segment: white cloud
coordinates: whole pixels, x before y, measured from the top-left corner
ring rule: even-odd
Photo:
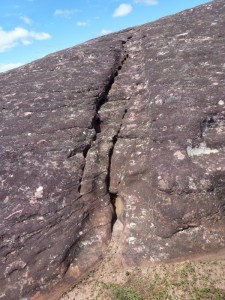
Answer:
[[[110,33],[113,31],[106,29],[102,29],[100,33],[100,35],[105,35]]]
[[[28,44],[32,43],[32,40],[45,40],[50,38],[51,37],[48,33],[42,32],[41,33],[32,31],[28,31],[28,30],[21,27],[17,27],[15,28],[11,31],[5,31],[0,26],[0,53],[17,46],[20,42],[24,45],[28,45]]]
[[[25,16],[21,16],[20,18],[25,24],[30,25],[32,24],[32,20]]]
[[[29,32],[28,30],[28,37],[30,37],[36,40],[45,40],[50,38],[50,35],[49,34],[44,32],[40,33],[31,31]]]
[[[133,9],[131,5],[129,4],[120,4],[118,8],[117,7],[113,13],[113,17],[121,17],[129,14],[130,12],[131,14],[132,9]]]
[[[158,0],[134,0],[135,3],[142,3],[148,5],[157,5],[158,4]]]
[[[67,17],[66,18],[70,17],[74,14],[78,12],[80,10],[73,9],[75,10],[70,10],[66,9],[62,10],[64,9],[57,9],[54,11],[54,15],[57,16]]]
[[[0,72],[4,72],[9,70],[12,69],[16,68],[24,64],[22,63],[11,63],[7,64],[0,64]]]
[[[28,45],[32,44],[33,43],[29,40],[25,39],[21,41],[23,45],[27,46]]]
[[[88,26],[89,23],[87,22],[86,22],[79,21],[75,24],[80,27]]]

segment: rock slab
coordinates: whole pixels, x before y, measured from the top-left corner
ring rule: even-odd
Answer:
[[[140,265],[158,261],[165,261],[223,249],[225,245],[225,88],[225,3],[218,0],[154,22],[96,39],[75,47],[58,52],[19,68],[0,75],[0,155],[1,159],[0,176],[0,221],[1,234],[0,255],[0,299],[57,299],[62,291],[85,275],[102,257],[107,249],[115,219],[115,199],[120,199],[120,211],[118,217],[124,226],[122,237],[116,256],[121,263],[127,265]]]

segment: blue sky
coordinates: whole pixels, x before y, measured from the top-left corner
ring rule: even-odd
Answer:
[[[95,37],[120,30],[125,28],[150,22],[164,16],[211,1],[203,0],[0,0],[0,72],[29,62],[44,56],[50,53],[78,44]]]

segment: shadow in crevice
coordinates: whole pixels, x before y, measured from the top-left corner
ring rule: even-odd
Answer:
[[[116,207],[115,203],[116,201],[116,197],[117,199],[118,195],[117,193],[113,193],[109,192],[110,200],[111,203],[113,208],[113,213],[111,223],[111,232],[113,232],[113,228],[115,223],[117,220]]]
[[[97,113],[93,121],[92,127],[94,128],[95,132],[95,136],[93,140],[96,140],[97,136],[97,134],[101,133],[101,121],[99,116],[98,113]]]

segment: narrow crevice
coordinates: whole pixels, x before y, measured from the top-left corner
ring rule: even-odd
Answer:
[[[188,230],[195,229],[193,228],[199,227],[199,224],[197,225],[198,224],[194,225],[188,224],[186,225],[185,225],[180,228],[178,228],[169,236],[167,237],[171,237],[178,233],[187,231]]]
[[[127,108],[126,110],[125,108],[124,113],[122,117],[120,126],[116,134],[116,135],[113,136],[112,141],[112,146],[110,150],[108,155],[109,155],[108,171],[107,172],[106,182],[107,192],[110,194],[108,195],[114,194],[110,192],[110,182],[111,168],[112,158],[115,146],[117,142],[120,131],[121,131],[123,119],[124,119],[127,112]]]
[[[94,128],[95,132],[95,137],[94,135],[93,141],[95,141],[97,137],[97,134],[101,133],[101,121],[98,113],[97,112],[94,118],[93,117],[92,128]]]
[[[113,231],[113,228],[116,221],[118,217],[116,211],[116,199],[118,196],[118,192],[116,193],[110,192],[110,188],[111,166],[113,153],[118,139],[119,134],[121,130],[123,121],[127,112],[127,108],[125,108],[124,111],[119,128],[116,134],[116,135],[113,136],[112,141],[112,146],[109,152],[108,157],[109,158],[107,171],[106,182],[107,193],[109,194],[111,204],[113,208],[113,213],[111,221],[111,231]],[[121,70],[125,62],[129,57],[128,53],[125,50],[124,53],[123,58],[115,73],[112,83],[101,106],[108,101],[108,95],[116,78]],[[123,51],[124,47],[126,43],[123,43]],[[101,121],[100,119],[100,123],[101,125]]]
[[[91,144],[90,144],[86,145],[86,146],[83,151],[83,156],[85,160],[87,156],[87,154],[91,146]]]
[[[113,208],[113,213],[111,223],[111,233],[113,230],[114,225],[117,220],[118,217],[116,211],[116,198],[118,197],[118,193],[113,193],[109,192],[110,200],[111,203]]]
[[[123,122],[123,118],[124,119],[127,112],[127,109],[125,109],[121,121],[119,129],[117,132],[117,134],[113,137],[112,142],[112,146],[109,152],[109,157],[108,168],[107,172],[106,183],[107,191],[110,197],[110,201],[112,205],[113,209],[113,214],[111,222],[111,231],[113,231],[113,228],[115,223],[118,218],[116,210],[116,199],[118,196],[118,190],[116,193],[110,191],[110,187],[111,171],[111,167],[113,154],[116,144],[118,140],[119,134],[121,130]]]
[[[112,146],[110,150],[108,155],[109,159],[107,173],[106,180],[106,184],[107,192],[110,194],[108,195],[112,194],[110,192],[110,180],[111,166],[111,162],[112,158],[115,145],[117,141],[117,135],[115,135],[112,140]]]
[[[124,48],[123,46],[122,53],[122,60],[121,60],[113,74],[111,76],[107,84],[106,85],[105,89],[102,94],[97,100],[96,111],[96,115],[98,115],[98,113],[104,103],[105,104],[108,100],[108,95],[111,89],[113,84],[114,84],[116,78],[119,74],[119,70],[120,72],[123,66],[123,65],[129,56],[126,52],[125,50],[124,52]]]
[[[84,162],[82,166],[81,175],[79,180],[78,191],[80,194],[81,190],[81,186],[83,178],[84,171],[86,163],[86,160],[88,152],[91,147],[91,143],[87,145],[86,146],[84,149],[82,153],[83,154]]]
[[[92,139],[88,145],[86,145],[82,152],[83,153],[84,163],[83,163],[80,177],[79,181],[78,192],[81,193],[81,189],[87,160],[88,153],[92,146],[93,142],[97,140],[98,136],[101,132],[101,121],[99,111],[100,113],[101,108],[104,104],[108,102],[108,96],[113,85],[117,77],[122,69],[125,62],[129,56],[124,48],[127,41],[122,41],[121,58],[116,60],[116,65],[115,69],[112,73],[105,86],[105,88],[101,95],[97,98],[96,103],[96,110],[95,115],[92,121],[91,128],[94,129],[95,133]],[[111,162],[114,149],[122,126],[122,122],[127,112],[126,108],[122,117],[120,126],[116,134],[112,139],[112,146],[109,152],[108,156],[109,156],[106,180],[106,185],[107,191],[110,197],[110,201],[112,205],[114,211],[111,222],[112,230],[116,220],[117,220],[115,202],[116,196],[117,198],[117,193],[110,193],[110,182]],[[82,151],[76,151],[79,149],[73,149],[68,156],[69,158],[77,154],[76,153]]]
[[[75,147],[75,148],[71,150],[67,156],[67,158],[70,158],[74,156],[79,153],[83,153],[83,156],[86,158],[88,150],[89,150],[91,145],[89,144],[91,143],[84,145]]]

